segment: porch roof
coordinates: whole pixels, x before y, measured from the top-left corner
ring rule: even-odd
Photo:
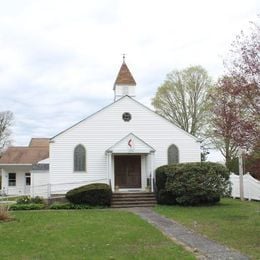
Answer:
[[[130,133],[117,142],[112,146],[105,151],[107,152],[118,153],[122,154],[137,153],[148,153],[155,152],[155,149],[140,138],[133,134],[134,133]]]

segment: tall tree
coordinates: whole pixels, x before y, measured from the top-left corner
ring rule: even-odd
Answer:
[[[237,36],[236,40],[233,42],[231,52],[231,57],[226,64],[230,74],[233,77],[235,86],[234,90],[234,94],[239,101],[241,106],[243,106],[247,117],[248,117],[248,121],[250,120],[255,123],[253,128],[251,129],[251,133],[247,132],[250,138],[250,142],[237,142],[240,147],[252,148],[252,146],[256,141],[260,134],[260,27],[257,23],[252,23],[251,29],[248,34],[241,32],[241,34]],[[252,143],[252,138],[254,140]]]
[[[260,27],[254,23],[249,34],[241,33],[232,44],[231,55],[225,62],[226,68],[228,68],[227,76],[220,78],[215,88],[210,96],[212,113],[211,122],[211,127],[208,132],[211,140],[215,147],[219,149],[226,159],[226,165],[229,167],[236,155],[238,148],[244,148],[250,151],[259,138],[260,134]]]
[[[227,76],[219,79],[215,87],[210,94],[211,109],[212,115],[210,121],[211,126],[208,131],[208,136],[217,149],[219,149],[222,154],[225,157],[227,168],[235,156],[239,147],[243,147],[248,149],[253,146],[257,138],[257,128],[258,122],[255,121],[254,118],[248,110],[247,104],[241,97],[236,84],[236,79]]]
[[[13,113],[10,111],[2,111],[4,112],[0,112],[0,156],[1,154],[1,153],[7,145],[8,146],[11,142],[10,138],[11,134],[11,129],[10,129],[13,122]]]
[[[236,82],[238,94],[243,97],[245,103],[246,101],[248,108],[252,112],[256,114],[260,114],[260,27],[257,23],[252,23],[251,29],[249,34],[247,34],[242,31],[236,38],[232,45],[231,54],[231,58],[225,63],[230,73]]]
[[[159,87],[155,96],[152,100],[152,104],[155,108],[157,112],[183,129],[192,135],[199,136],[201,133],[202,128],[206,121],[208,109],[208,92],[211,86],[211,80],[206,71],[200,66],[192,66],[180,71],[175,70],[168,74],[163,84]]]
[[[241,111],[237,102],[236,98],[233,94],[233,87],[234,89],[232,78],[224,77],[219,79],[214,89],[212,89],[210,96],[210,104],[212,115],[210,119],[210,127],[207,131],[207,135],[210,141],[221,153],[224,157],[226,161],[227,167],[232,159],[236,154],[238,146],[234,141],[234,137],[239,129],[237,124],[237,120]]]
[[[251,175],[257,179],[260,180],[260,136],[258,140],[255,144],[253,148],[245,157],[245,170],[246,172],[250,172]]]

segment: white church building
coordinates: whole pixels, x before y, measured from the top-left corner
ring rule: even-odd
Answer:
[[[114,95],[114,101],[100,110],[51,138],[32,138],[28,147],[9,147],[0,159],[0,166],[2,178],[1,192],[8,195],[25,195],[49,197],[59,194],[64,194],[70,189],[90,183],[106,183],[111,185],[112,191],[126,192],[133,191],[144,191],[148,189],[154,190],[154,178],[156,168],[163,165],[181,162],[200,162],[200,144],[197,139],[139,102],[135,99],[136,83],[124,60],[113,87]]]

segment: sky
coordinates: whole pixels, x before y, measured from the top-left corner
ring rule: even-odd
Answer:
[[[122,54],[126,53],[126,62],[137,83],[137,100],[150,107],[152,98],[168,73],[175,69],[179,70],[191,65],[202,65],[214,80],[224,73],[223,60],[228,54],[232,42],[241,30],[248,31],[250,21],[256,21],[260,10],[260,0],[220,0],[204,1],[180,0],[162,1],[110,0],[91,1],[85,0],[0,0],[0,111],[11,110],[15,117],[12,138],[14,145],[28,145],[31,137],[51,137],[113,101],[113,85],[122,61]],[[220,160],[220,155],[214,152],[208,157],[216,161]]]

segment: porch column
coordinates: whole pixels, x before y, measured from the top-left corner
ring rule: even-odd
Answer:
[[[110,185],[111,183],[111,188],[113,191],[112,185],[113,187],[112,180],[111,168],[112,166],[112,153],[110,150],[108,153],[107,151],[108,165],[108,170],[107,168],[108,172],[108,181]]]
[[[150,179],[151,187],[151,191],[154,192],[154,185],[153,181],[154,177],[154,151],[151,151],[150,154],[150,161],[151,177],[151,181]]]

